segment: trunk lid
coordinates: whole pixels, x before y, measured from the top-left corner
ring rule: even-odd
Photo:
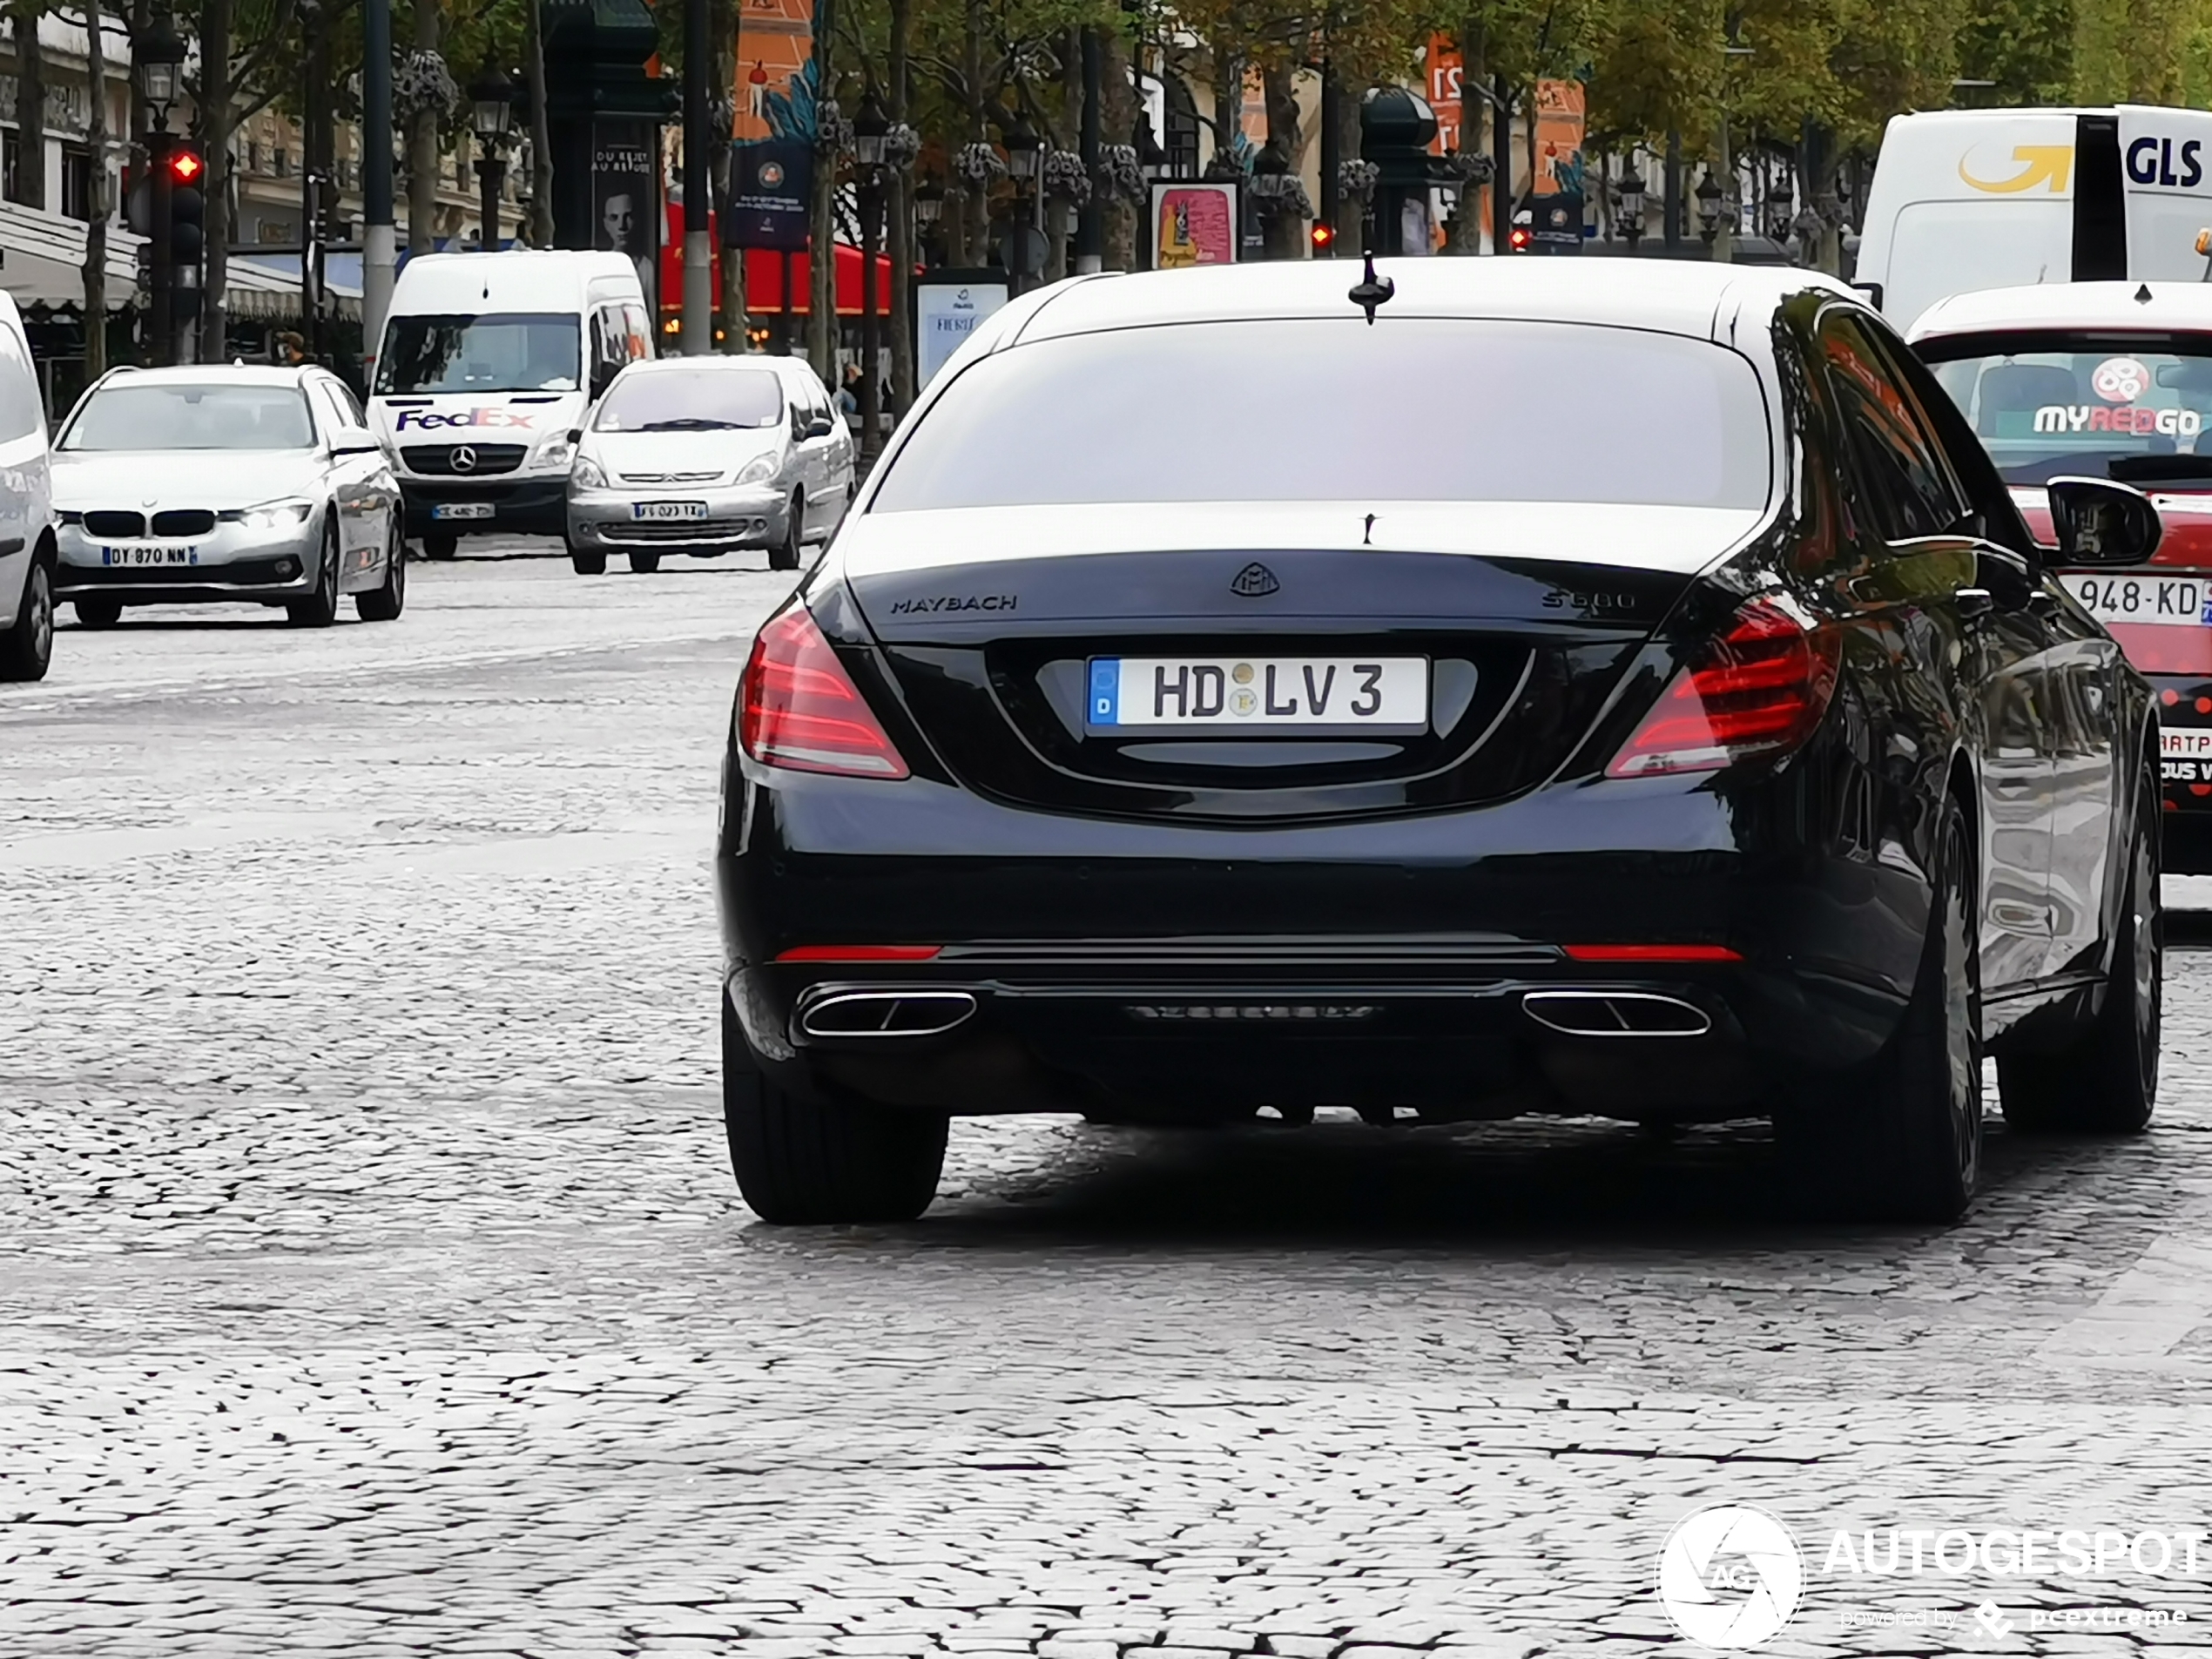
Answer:
[[[1577,507],[1529,503],[1380,505],[1372,515],[1327,504],[1211,503],[1156,508],[999,509],[870,515],[851,523],[838,543],[847,581],[913,718],[943,760],[969,788],[1028,807],[1138,818],[1311,819],[1470,806],[1511,797],[1551,775],[1588,731],[1629,663],[1697,572],[1757,529],[1760,514],[1730,509]],[[1386,732],[1207,726],[1100,732],[1085,717],[1093,661],[1211,658],[1230,665],[1416,658],[1426,664],[1426,721]]]

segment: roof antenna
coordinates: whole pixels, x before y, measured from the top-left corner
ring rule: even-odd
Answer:
[[[2141,283],[2133,297],[2138,304],[2150,304],[2154,297],[2147,283]]]
[[[1394,294],[1394,281],[1387,276],[1379,277],[1375,272],[1373,253],[1372,248],[1365,253],[1364,275],[1361,280],[1348,291],[1348,298],[1364,309],[1368,325],[1372,326],[1378,307],[1390,300]]]

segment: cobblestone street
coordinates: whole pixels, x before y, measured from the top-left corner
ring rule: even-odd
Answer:
[[[1041,1659],[1408,1659],[1407,1650],[1637,1656],[1677,1643],[1652,1588],[1668,1530],[1697,1504],[1738,1500],[1772,1508],[1805,1543],[1806,1600],[1774,1653],[2148,1653],[2212,1645],[2212,1548],[2194,1575],[1857,1576],[1826,1564],[1836,1530],[2212,1527],[2212,955],[2168,954],[2165,1079],[2154,1132],[2129,1143],[2009,1138],[1993,1111],[1986,1196],[1955,1230],[1836,1229],[1791,1215],[1763,1130],[1727,1127],[1663,1140],[1610,1123],[1144,1134],[1059,1117],[955,1123],[943,1197],[913,1227],[797,1232],[759,1226],[737,1198],[721,1138],[711,853],[719,750],[749,634],[792,580],[727,561],[588,580],[542,556],[416,565],[399,623],[292,631],[277,612],[161,613],[102,633],[64,626],[44,685],[2,690],[0,1042],[11,1085],[0,1159],[0,1656],[496,1655],[1037,1656]],[[2031,1610],[2101,1606],[2186,1615],[2124,1633],[2037,1630]],[[1956,1629],[1851,1625],[1865,1609],[1962,1614]]]

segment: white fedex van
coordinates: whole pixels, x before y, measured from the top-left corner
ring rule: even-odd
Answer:
[[[1898,329],[1908,329],[1928,307],[1952,294],[1998,287],[2089,280],[2202,280],[2209,263],[2195,246],[2199,232],[2212,229],[2212,112],[2123,105],[2115,108],[1985,110],[1919,113],[1892,118],[1886,128],[1868,198],[1854,280]]]
[[[654,354],[652,322],[633,262],[615,252],[516,251],[426,255],[411,259],[399,274],[377,358],[369,408],[371,423],[391,458],[404,498],[408,534],[421,537],[430,558],[451,558],[462,534],[503,532],[560,536],[566,529],[566,488],[574,451],[568,434],[583,426],[587,408],[626,363]]]

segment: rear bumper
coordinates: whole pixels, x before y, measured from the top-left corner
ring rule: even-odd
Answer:
[[[1409,1106],[1447,1118],[1549,1110],[1685,1120],[1765,1115],[1781,1091],[1869,1060],[1894,1033],[1921,953],[1927,888],[1903,860],[1770,855],[1742,843],[1744,803],[1665,779],[1559,789],[1480,811],[1316,827],[1258,830],[1106,822],[1023,813],[934,783],[809,779],[795,788],[737,787],[718,861],[730,1007],[752,1063],[800,1094],[846,1090],[888,1103],[960,1113],[1088,1109],[1115,1099],[1204,1108],[1316,1104]],[[880,1035],[811,1029],[807,1015],[827,998],[885,993],[959,993],[974,1006],[948,1029]],[[1583,1035],[1532,1013],[1531,995],[1566,990],[1642,994],[1690,1011],[1669,1031]],[[1742,960],[1697,963],[1577,961],[1564,947],[1615,941],[1723,944]],[[929,960],[870,962],[778,960],[794,948],[846,943],[937,946]]]
[[[519,474],[477,482],[401,476],[407,534],[419,537],[433,530],[458,534],[520,534],[563,536],[566,526],[566,474],[563,473],[536,476]],[[435,509],[446,505],[490,506],[490,517],[439,519]]]

